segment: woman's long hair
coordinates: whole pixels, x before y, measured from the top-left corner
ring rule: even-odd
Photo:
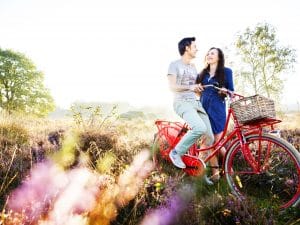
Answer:
[[[210,48],[208,52],[214,49],[216,49],[218,53],[218,58],[219,58],[217,67],[215,75],[215,78],[219,84],[220,87],[224,87],[225,81],[225,75],[224,68],[225,62],[224,55],[221,49],[219,48],[213,47],[211,48]],[[203,79],[205,74],[209,73],[210,69],[210,65],[208,64],[200,73],[197,77],[196,82],[196,84],[202,83]]]

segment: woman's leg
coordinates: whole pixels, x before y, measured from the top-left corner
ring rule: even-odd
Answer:
[[[215,143],[217,143],[219,141],[223,134],[223,132],[221,132],[219,133],[214,135],[215,139]],[[222,157],[224,157],[226,152],[226,150],[223,146],[220,150],[219,155],[220,153]]]
[[[210,159],[210,163],[212,167],[212,178],[210,179],[214,180],[218,180],[220,178],[220,174],[218,158],[218,154],[215,155],[215,156]],[[219,133],[214,135],[214,138],[215,142],[213,143],[217,143],[220,139],[222,135],[222,132]],[[225,151],[223,155],[223,148],[222,148],[220,153],[221,153],[224,157]]]
[[[211,168],[212,174],[211,179],[215,181],[219,179],[220,177],[219,164],[217,154],[216,155],[212,157],[209,161]],[[222,132],[219,133],[214,135],[214,143],[217,143],[220,139],[222,135]],[[207,143],[206,138],[207,137],[203,137],[202,143],[203,143],[202,147],[205,148],[206,148],[210,145],[204,144]],[[221,152],[222,156],[226,155],[225,154],[225,149],[223,148],[222,147]],[[210,183],[209,180],[208,183]]]
[[[214,135],[211,127],[209,118],[206,113],[204,113],[200,111],[199,114],[199,115],[205,123],[207,128],[207,130],[201,141],[202,143],[202,147],[206,148],[212,145],[213,145],[215,139],[215,135]],[[212,172],[212,178],[213,180],[217,180],[220,178],[219,173],[219,168],[218,159],[216,155],[209,160]],[[206,176],[207,183],[212,184],[213,184],[212,181],[210,181]],[[216,136],[220,138],[222,136],[217,136],[220,134],[216,135]]]

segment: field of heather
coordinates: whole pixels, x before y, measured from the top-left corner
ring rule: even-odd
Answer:
[[[241,202],[231,195],[224,179],[212,186],[208,186],[201,177],[197,178],[188,177],[176,171],[170,175],[156,170],[151,159],[151,150],[153,138],[156,131],[153,119],[135,119],[121,118],[116,115],[110,115],[103,117],[92,113],[84,118],[79,112],[74,114],[69,119],[57,120],[31,118],[20,116],[12,116],[4,114],[0,115],[0,202],[1,210],[0,224],[15,225],[27,224],[38,225],[100,225],[111,224],[118,225],[125,224],[156,225],[179,224],[183,225],[204,224],[287,224],[294,225],[300,223],[300,209],[296,208],[280,211],[270,206],[261,207],[249,198]],[[295,113],[282,116],[283,122],[275,128],[280,129],[281,135],[299,150],[300,138],[300,113]]]

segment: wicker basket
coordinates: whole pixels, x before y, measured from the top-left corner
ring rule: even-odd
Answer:
[[[246,97],[231,103],[231,108],[232,108],[237,119],[240,124],[247,124],[259,120],[267,118],[275,118],[276,116],[275,109],[275,105],[273,100],[267,98],[260,95],[253,95],[255,96]]]

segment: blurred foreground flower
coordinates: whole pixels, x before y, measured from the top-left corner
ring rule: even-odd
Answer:
[[[8,201],[7,209],[11,212],[6,224],[12,224],[17,225],[21,224],[56,225],[64,225],[68,224],[77,225],[96,225],[100,224],[104,225],[116,218],[118,207],[123,207],[136,196],[145,178],[149,175],[153,168],[152,162],[148,160],[150,154],[146,150],[141,152],[134,158],[133,162],[124,173],[120,175],[117,181],[111,176],[99,174],[85,167],[80,167],[65,171],[59,166],[52,162],[47,162],[37,165],[32,171],[29,177],[19,188],[12,192]]]
[[[100,194],[97,199],[97,205],[89,215],[90,221],[89,225],[109,225],[110,221],[116,218],[117,214],[117,207],[123,207],[138,194],[138,192],[142,185],[144,180],[150,173],[154,167],[153,163],[149,159],[150,155],[149,151],[144,150],[134,157],[133,163],[126,169],[124,173],[119,176],[117,183],[113,184],[108,188],[102,192]]]
[[[179,190],[172,195],[165,204],[153,210],[150,210],[146,216],[144,218],[140,225],[165,225],[174,224],[174,222],[178,219],[180,215],[187,206],[189,201],[192,199],[195,194],[195,191],[192,185],[188,184],[182,186]]]

